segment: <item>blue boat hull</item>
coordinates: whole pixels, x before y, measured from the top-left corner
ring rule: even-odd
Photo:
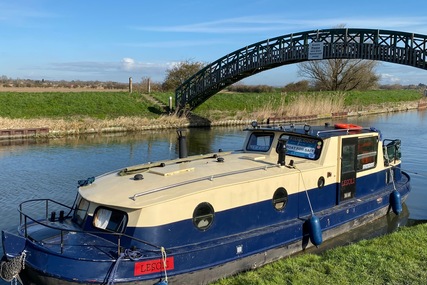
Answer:
[[[248,230],[240,233],[203,241],[184,246],[167,247],[167,269],[168,279],[171,284],[205,284],[224,276],[228,276],[246,270],[251,269],[293,254],[312,246],[308,239],[310,235],[308,221],[311,213],[307,212],[303,215],[274,224]],[[157,253],[147,253],[147,256],[135,261],[128,258],[119,259],[115,258],[95,259],[73,257],[47,250],[43,245],[23,237],[5,232],[3,236],[3,243],[5,252],[12,256],[19,253],[24,248],[27,253],[25,269],[19,274],[25,284],[107,284],[112,281],[116,284],[155,284],[166,277],[161,264],[162,256]],[[389,185],[384,188],[373,193],[349,200],[336,206],[317,211],[323,240],[327,240],[355,228],[373,221],[387,214],[394,215],[391,209],[391,195],[394,186]],[[396,185],[403,203],[410,191],[409,176],[402,172],[402,177]]]

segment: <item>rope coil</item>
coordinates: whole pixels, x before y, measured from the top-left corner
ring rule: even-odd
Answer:
[[[24,269],[25,269],[25,264],[26,254],[24,250],[21,254],[15,257],[8,260],[5,260],[0,263],[0,276],[3,280],[7,282],[11,282],[14,280],[16,281],[20,272]]]

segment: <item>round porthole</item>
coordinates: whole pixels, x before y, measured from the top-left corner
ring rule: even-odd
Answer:
[[[273,199],[273,204],[274,208],[278,211],[282,211],[286,206],[288,199],[288,194],[285,188],[281,187],[280,187],[274,192]]]
[[[208,229],[211,226],[214,219],[214,210],[211,204],[207,202],[203,202],[198,205],[195,209],[193,213],[193,225],[200,230],[204,231]]]
[[[317,185],[318,183],[318,188],[323,188],[325,184],[325,179],[322,175],[321,177],[319,177],[318,181]]]

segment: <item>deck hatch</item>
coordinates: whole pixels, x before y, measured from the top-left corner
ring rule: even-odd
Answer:
[[[160,168],[156,168],[150,169],[150,173],[156,174],[164,176],[169,176],[176,175],[189,172],[194,171],[194,167],[187,167],[187,165],[183,164],[177,164],[175,165],[171,165],[166,167]]]
[[[241,159],[252,160],[254,161],[265,160],[266,156],[265,158],[265,155],[244,155],[246,156],[242,156]]]

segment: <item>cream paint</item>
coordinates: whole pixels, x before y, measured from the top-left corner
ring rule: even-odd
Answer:
[[[264,201],[271,200],[276,189],[283,186],[290,195],[303,191],[316,188],[319,177],[324,176],[326,185],[340,182],[341,137],[332,137],[323,140],[323,149],[321,157],[314,161],[286,156],[286,162],[294,161],[293,168],[277,165],[277,155],[273,147],[266,153],[244,152],[227,153],[221,154],[225,162],[217,162],[215,158],[194,159],[194,156],[186,162],[153,168],[143,172],[144,179],[136,182],[131,175],[120,176],[115,173],[100,177],[91,186],[79,188],[80,194],[94,205],[104,205],[125,210],[130,213],[129,218],[129,226],[149,227],[167,224],[192,218],[194,210],[199,203],[208,202],[214,207],[215,213]],[[381,142],[379,142],[377,164],[375,168],[364,171],[358,172],[357,178],[376,172],[384,167]],[[345,137],[373,137],[373,133],[354,135]],[[279,132],[272,143],[276,145],[279,137]],[[141,196],[130,199],[136,194],[142,194]],[[243,172],[228,175],[239,170]]]

